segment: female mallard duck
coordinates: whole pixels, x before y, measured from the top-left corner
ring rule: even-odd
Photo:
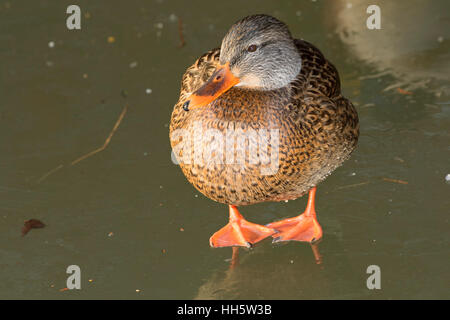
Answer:
[[[319,50],[306,41],[293,39],[286,25],[275,18],[267,15],[255,15],[244,18],[233,25],[223,39],[221,47],[203,54],[183,75],[180,97],[173,111],[170,126],[170,137],[173,151],[188,181],[210,199],[229,205],[229,223],[210,238],[211,247],[240,246],[248,247],[271,235],[277,241],[295,240],[311,242],[322,238],[322,230],[316,218],[314,206],[316,186],[347,159],[356,146],[359,133],[358,115],[352,103],[341,95],[338,72]],[[263,226],[246,221],[235,207],[267,201],[276,201],[296,199],[309,191],[309,199],[305,212],[298,216]]]

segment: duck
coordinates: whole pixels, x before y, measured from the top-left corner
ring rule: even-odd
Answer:
[[[222,40],[221,46],[204,53],[188,68],[182,77],[180,95],[171,115],[169,135],[173,154],[187,180],[201,193],[210,199],[229,206],[229,222],[209,238],[210,247],[251,247],[269,236],[273,242],[288,241],[300,241],[314,243],[322,238],[323,232],[315,210],[316,186],[347,160],[356,147],[359,134],[359,122],[357,112],[351,101],[342,96],[338,71],[313,44],[301,39],[293,38],[287,25],[276,18],[265,14],[256,14],[244,18],[233,24]],[[308,200],[305,211],[299,215],[263,225],[247,221],[239,211],[238,207],[264,202],[277,202],[297,199],[308,192]]]

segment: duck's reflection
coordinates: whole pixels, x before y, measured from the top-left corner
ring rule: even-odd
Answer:
[[[315,262],[317,265],[321,265],[323,261],[319,249],[319,243],[322,241],[317,241],[319,242],[311,243],[310,245],[314,256]],[[231,269],[236,268],[239,264],[239,252],[240,248],[238,247],[232,247],[232,256],[230,260],[230,264],[229,268]]]
[[[198,290],[196,299],[306,299],[343,297],[342,292],[351,292],[355,293],[365,288],[364,283],[355,280],[345,284],[343,280],[355,278],[355,274],[351,269],[345,256],[335,256],[330,263],[327,259],[325,264],[318,242],[311,245],[295,242],[274,246],[267,242],[250,250],[236,247],[227,249],[231,257],[227,266],[219,270],[214,271]]]
[[[312,243],[310,244],[312,251],[313,252],[316,264],[321,265],[322,263],[322,256],[319,251],[319,242],[317,243]]]
[[[239,247],[232,247],[232,256],[230,264],[230,269],[232,269],[238,266],[239,262]]]

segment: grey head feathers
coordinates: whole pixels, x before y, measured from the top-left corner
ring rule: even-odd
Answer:
[[[223,39],[221,47],[220,58],[220,63],[224,64],[228,62],[232,73],[241,80],[237,86],[254,88],[262,90],[271,90],[280,88],[287,85],[296,78],[300,71],[301,67],[301,59],[290,32],[288,28],[284,23],[269,15],[260,14],[246,17],[237,22],[232,26]]]

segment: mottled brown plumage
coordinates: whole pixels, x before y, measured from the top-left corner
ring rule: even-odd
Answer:
[[[212,107],[185,112],[182,106],[188,95],[196,90],[207,80],[218,65],[219,49],[215,49],[203,55],[187,70],[183,77],[180,98],[174,109],[170,126],[171,132],[178,128],[193,130],[193,121],[202,121],[205,128],[225,129],[240,122],[244,131],[249,128],[280,129],[280,145],[279,170],[275,175],[261,176],[259,165],[249,166],[242,173],[238,165],[216,165],[213,169],[201,164],[193,165],[180,163],[181,168],[189,181],[204,195],[216,201],[227,204],[244,205],[265,201],[277,201],[297,198],[321,181],[346,160],[355,147],[358,139],[358,119],[356,111],[352,103],[341,95],[338,72],[332,64],[326,60],[317,48],[305,41],[295,40],[302,58],[302,69],[297,79],[286,88],[266,92],[246,89],[232,88],[212,103]],[[177,141],[171,140],[172,146],[176,147]]]
[[[305,41],[292,39],[301,57],[301,69],[296,78],[284,87],[271,90],[260,90],[253,88],[235,86],[221,95],[207,106],[188,111],[183,110],[183,104],[189,99],[190,95],[202,86],[219,66],[220,47],[203,54],[183,75],[180,97],[173,111],[170,126],[171,144],[182,170],[189,182],[203,194],[213,200],[230,205],[247,205],[267,201],[277,201],[295,199],[306,193],[324,179],[347,159],[357,144],[359,129],[357,112],[351,102],[341,95],[339,76],[337,70],[322,54],[316,47]],[[174,132],[182,128],[196,141],[203,140],[204,145],[220,155],[231,151],[221,151],[221,145],[214,139],[205,138],[204,132],[208,129],[216,129],[225,136],[226,130],[239,128],[245,133],[252,129],[279,130],[279,169],[268,175],[261,174],[261,170],[264,166],[259,159],[261,150],[248,148],[244,150],[234,143],[236,158],[239,151],[245,152],[247,159],[246,164],[194,163],[182,163],[183,152],[194,153],[194,143],[183,151],[178,144],[189,142],[186,138],[175,137]],[[270,157],[274,147],[269,143],[268,148]],[[202,129],[195,132],[195,124]],[[250,138],[250,145],[257,143]]]

